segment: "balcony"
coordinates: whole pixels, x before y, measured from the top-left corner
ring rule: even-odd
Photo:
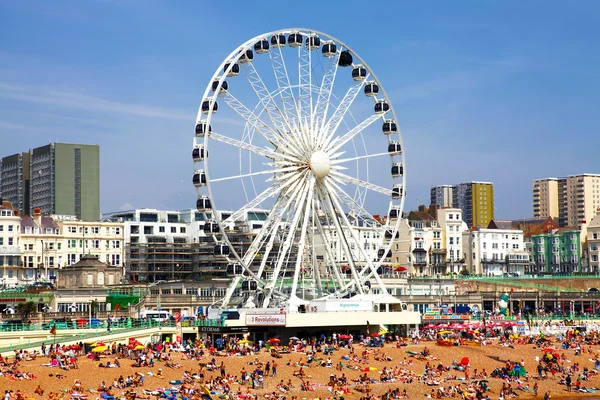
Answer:
[[[434,248],[429,251],[433,254],[441,254],[445,255],[447,252],[448,251],[444,248],[442,248],[438,249]]]
[[[427,261],[425,260],[416,260],[413,262],[413,266],[425,266],[427,265]]]
[[[504,264],[506,260],[502,259],[498,259],[482,258],[481,261],[481,263],[486,264]]]

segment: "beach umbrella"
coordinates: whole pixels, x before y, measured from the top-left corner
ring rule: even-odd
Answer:
[[[81,350],[81,346],[77,345],[78,344],[75,344],[68,346],[68,349],[71,350]]]
[[[422,328],[425,329],[435,329],[436,327],[437,326],[433,324],[430,324],[426,325]]]
[[[440,331],[439,334],[450,334],[455,333],[449,330],[442,330],[444,331]]]
[[[437,325],[437,328],[440,329],[445,329],[449,327],[449,325],[444,323]]]
[[[294,336],[293,336],[288,339],[292,340],[299,340],[299,338]],[[343,335],[338,336],[340,337]]]
[[[144,346],[140,344],[140,345],[135,346],[134,350],[144,350],[145,348],[145,346]]]
[[[460,365],[465,366],[469,365],[470,362],[468,357],[463,357],[460,362]]]
[[[351,336],[347,334],[340,334],[339,336],[338,334],[338,339],[346,340],[351,338]]]
[[[252,342],[246,339],[242,339],[244,340],[240,340],[236,343],[240,344],[243,344],[252,343]]]
[[[454,323],[450,325],[449,328],[455,330],[460,330],[465,328],[466,327],[462,324],[458,323]]]
[[[365,367],[360,371],[365,372],[373,372],[377,371],[377,368],[375,367]]]
[[[103,342],[99,341],[94,343],[93,342],[92,347],[105,346],[106,346]]]
[[[93,349],[92,350],[93,353],[101,353],[107,350],[109,348],[106,346],[98,346]]]
[[[276,338],[271,338],[266,341],[269,343],[279,343],[280,341],[280,339]]]
[[[371,337],[378,337],[381,335],[378,333],[372,333],[368,335]]]

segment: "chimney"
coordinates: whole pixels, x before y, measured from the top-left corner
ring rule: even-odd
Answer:
[[[429,207],[429,214],[436,220],[438,219],[438,215],[439,205],[435,203],[431,203]]]
[[[426,208],[425,205],[419,205],[418,207],[418,211],[421,212],[426,212]]]
[[[42,217],[41,210],[40,208],[34,208],[33,217],[32,215],[34,223],[40,227],[41,230],[41,221]]]

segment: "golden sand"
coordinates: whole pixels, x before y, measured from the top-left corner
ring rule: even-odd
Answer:
[[[80,380],[84,389],[97,389],[102,380],[108,385],[121,375],[125,378],[138,372],[147,374],[143,388],[152,390],[163,387],[169,387],[169,381],[181,379],[184,371],[198,372],[200,362],[205,363],[213,357],[206,355],[199,361],[185,360],[183,354],[172,352],[173,361],[182,364],[182,369],[167,368],[160,361],[155,368],[133,368],[131,360],[121,359],[121,368],[99,368],[97,362],[84,357],[79,357],[79,369],[66,371],[40,365],[49,361],[46,357],[31,361],[22,362],[20,370],[33,373],[37,379],[16,381],[0,375],[0,393],[4,394],[4,390],[9,389],[14,391],[21,390],[26,396],[38,399],[42,397],[33,393],[39,384],[45,392],[44,399],[49,391],[59,392],[70,389],[76,378]],[[431,366],[437,366],[440,362],[445,366],[466,357],[470,358],[470,371],[485,369],[489,375],[496,367],[503,367],[506,360],[517,362],[524,360],[526,369],[529,373],[529,380],[521,379],[532,388],[536,381],[539,385],[539,399],[548,390],[553,398],[562,397],[584,397],[583,393],[567,392],[565,386],[558,384],[559,375],[554,379],[536,380],[536,356],[541,357],[542,351],[534,345],[517,345],[515,349],[501,347],[497,344],[479,347],[464,346],[456,347],[441,347],[432,342],[422,342],[421,344],[398,348],[389,343],[382,350],[392,361],[375,361],[371,355],[368,364],[359,364],[343,361],[348,366],[358,365],[361,369],[367,366],[376,367],[378,371],[368,372],[369,376],[378,379],[380,371],[385,367],[390,368],[401,367],[422,375],[426,361],[415,360],[411,366],[399,365],[402,360],[411,358],[407,351],[420,352],[427,346],[432,355],[440,360],[429,360]],[[282,354],[283,358],[275,359],[265,351],[258,355],[259,360],[264,362],[276,360],[278,367],[277,377],[265,377],[265,388],[252,391],[261,395],[267,392],[272,392],[279,381],[291,379],[294,388],[286,395],[309,399],[333,397],[326,387],[330,374],[340,375],[343,371],[350,380],[358,377],[365,372],[344,368],[341,373],[334,368],[321,367],[315,363],[305,371],[309,381],[318,385],[314,392],[300,391],[300,379],[292,375],[299,367],[293,367],[294,363],[307,360],[304,353]],[[425,394],[431,393],[432,387],[416,382],[410,385],[395,382],[372,384],[373,394],[380,394],[397,387],[406,389],[410,399],[423,398]],[[255,368],[247,363],[254,360],[256,356],[217,356],[217,365],[223,361],[228,374],[238,375],[244,366],[249,372]],[[568,360],[567,365],[579,364],[592,370],[593,363],[590,359],[595,355],[586,353],[575,357],[573,349],[565,352]],[[502,383],[501,379],[488,378],[492,391],[489,398],[497,399]],[[339,363],[342,356],[350,354],[348,349],[337,349],[331,357],[334,365]],[[584,383],[586,387],[600,387],[600,376],[591,376],[589,381]],[[159,367],[163,368],[164,378],[147,375],[150,371],[156,373]],[[440,384],[446,387],[450,385],[464,385],[463,381],[453,380]],[[362,394],[355,391],[344,397],[350,399],[359,398]],[[519,398],[533,398],[533,393],[519,392]],[[367,348],[355,344],[356,355],[360,356],[361,352]],[[464,373],[452,369],[449,373],[462,378]],[[112,391],[117,397],[125,390],[117,389]],[[63,379],[55,378],[56,372],[65,375]],[[95,399],[100,395],[89,393],[89,399]],[[206,377],[216,376],[217,372],[207,372]],[[237,392],[238,384],[232,384],[232,390]],[[317,353],[318,357],[327,359],[321,353]],[[592,351],[599,350],[596,345]],[[138,393],[142,392],[141,388],[137,388]],[[105,358],[104,362],[114,358]],[[290,360],[291,366],[285,365]],[[244,385],[243,392],[248,390]]]

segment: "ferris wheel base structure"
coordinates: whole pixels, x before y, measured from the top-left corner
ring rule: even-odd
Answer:
[[[298,330],[332,330],[359,331],[364,333],[366,329],[375,332],[390,326],[398,326],[406,328],[405,333],[412,329],[417,329],[421,321],[420,313],[408,309],[407,305],[390,295],[358,295],[348,299],[331,299],[310,301],[303,307],[297,309],[257,308],[246,308],[234,309],[239,314],[239,318],[225,319],[225,326],[233,330],[251,327],[277,332],[284,335],[285,329]]]

